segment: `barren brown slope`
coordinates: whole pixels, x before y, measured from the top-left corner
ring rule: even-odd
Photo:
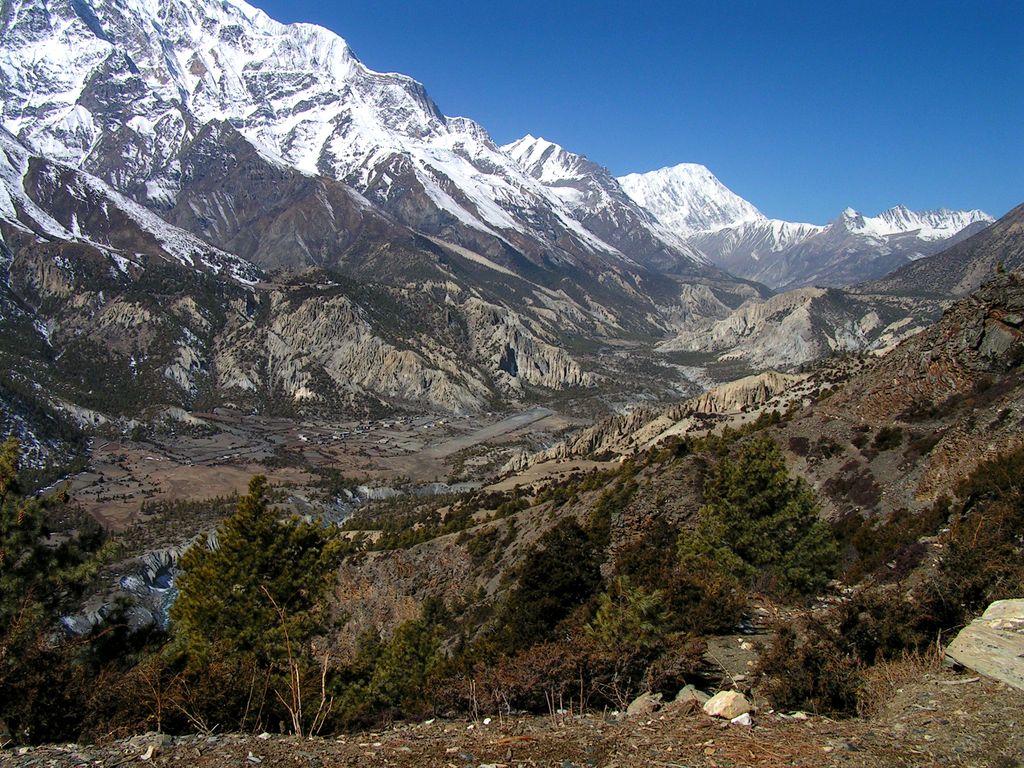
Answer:
[[[949,309],[938,323],[902,344],[853,378],[832,397],[798,413],[777,428],[776,437],[790,452],[796,469],[815,485],[832,517],[851,512],[887,514],[901,508],[922,508],[947,493],[985,457],[1020,442],[1024,413],[1024,278],[1020,272],[1000,276]]]

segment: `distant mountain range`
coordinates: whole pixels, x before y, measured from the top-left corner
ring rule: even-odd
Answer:
[[[621,192],[609,199],[608,217],[585,215],[498,147],[477,123],[440,113],[422,85],[403,75],[372,72],[330,31],[308,24],[282,25],[240,0],[9,1],[0,5],[0,343],[8,415],[14,401],[39,398],[90,425],[173,406],[225,405],[288,412],[297,408],[364,413],[385,407],[470,412],[560,389],[636,388],[636,377],[617,376],[615,363],[597,356],[607,339],[658,339],[675,327],[688,289],[697,284],[732,308],[764,289],[729,276],[671,234]],[[675,371],[654,367],[645,381],[660,395],[692,386]]]
[[[642,174],[630,174],[619,179],[623,189],[684,241],[707,255],[712,262],[735,275],[758,281],[778,290],[810,285],[841,286],[877,278],[909,262],[939,252],[990,224],[993,218],[981,210],[961,211],[941,210],[916,212],[899,205],[870,218],[848,207],[832,223],[822,226],[767,218],[758,209],[729,190],[706,167],[689,163]]]

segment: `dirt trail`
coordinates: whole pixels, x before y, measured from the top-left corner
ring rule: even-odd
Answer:
[[[768,713],[756,714],[754,727],[734,726],[674,704],[641,719],[617,719],[596,714],[579,717],[514,717],[489,721],[437,720],[333,738],[306,740],[290,737],[260,738],[252,735],[186,736],[171,739],[144,764],[138,761],[156,737],[144,736],[93,747],[70,745],[37,747],[20,754],[13,750],[0,753],[0,765],[14,768],[137,765],[219,768],[223,766],[383,766],[406,768],[501,766],[549,766],[559,768],[657,766],[661,768],[798,767],[895,768],[914,766],[976,766],[980,768],[1007,768],[1024,765],[1024,693],[991,681],[937,669],[893,690],[873,718],[837,721],[816,717],[799,720]]]

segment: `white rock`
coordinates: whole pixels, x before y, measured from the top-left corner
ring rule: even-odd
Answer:
[[[752,726],[752,719],[748,711],[744,713],[731,719],[731,724],[743,726]]]
[[[946,658],[969,669],[1024,691],[1024,599],[993,601],[982,616],[963,629],[946,649]]]
[[[751,710],[751,705],[742,693],[735,691],[720,691],[704,704],[703,711],[710,716],[731,720]]]

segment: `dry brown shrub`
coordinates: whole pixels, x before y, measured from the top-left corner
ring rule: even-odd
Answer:
[[[900,689],[911,683],[919,681],[927,674],[937,672],[942,668],[943,654],[938,646],[933,645],[922,651],[905,652],[899,659],[881,662],[865,670],[857,697],[857,712],[862,717],[875,717],[883,713],[888,705]]]

